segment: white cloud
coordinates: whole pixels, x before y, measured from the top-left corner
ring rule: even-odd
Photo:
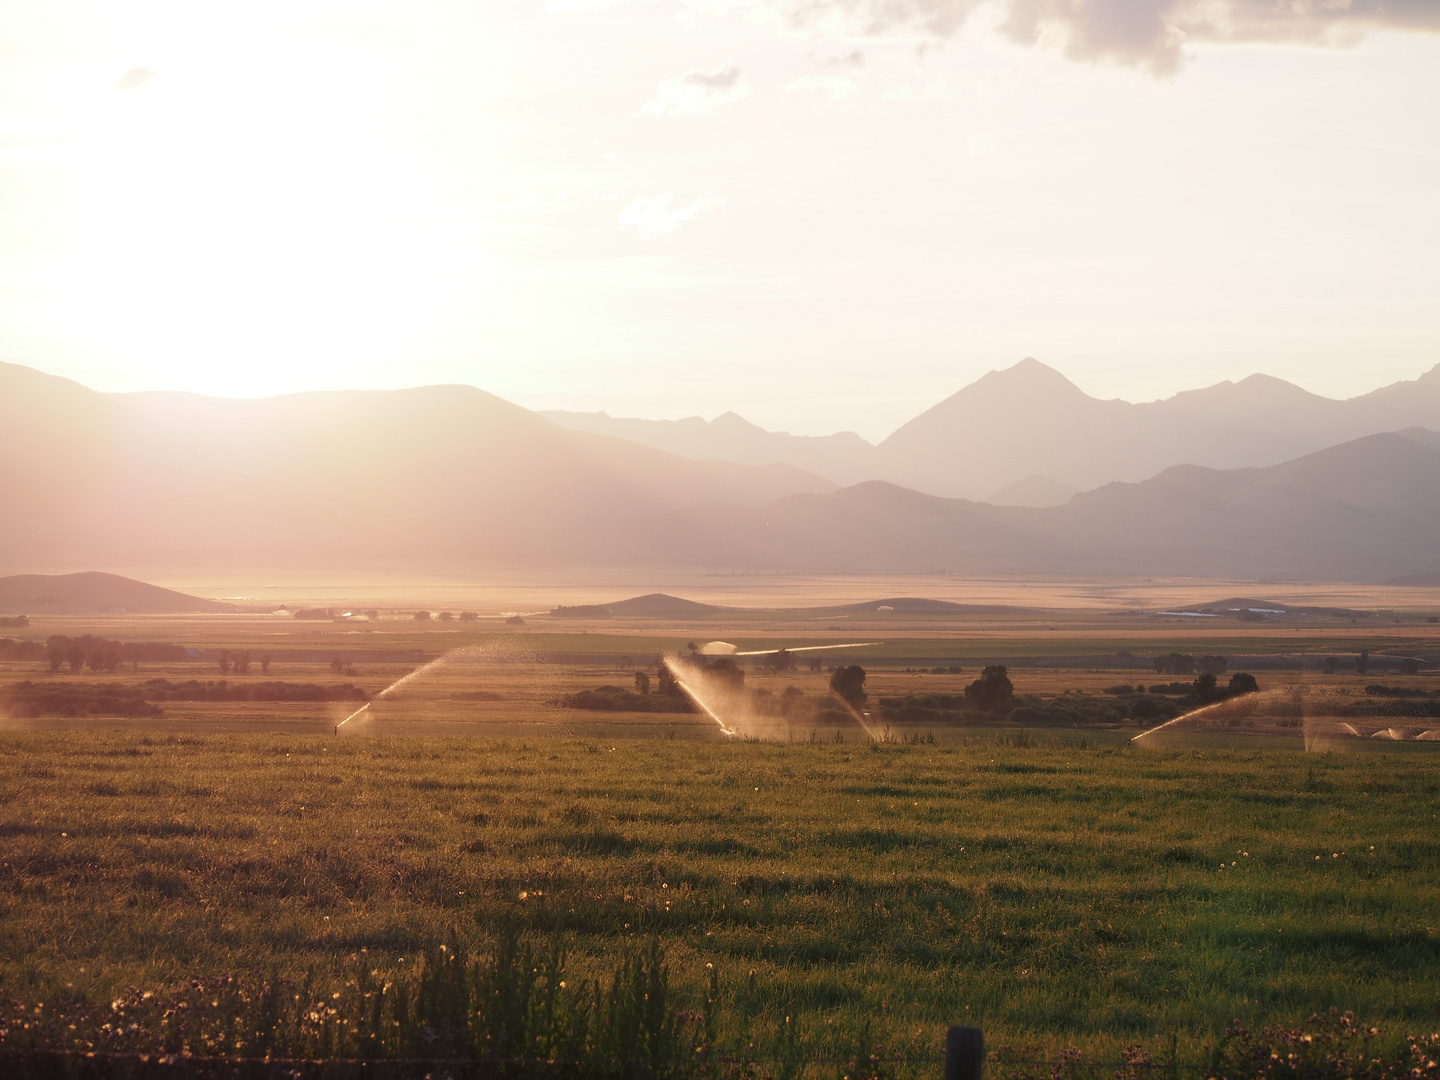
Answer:
[[[784,90],[805,93],[818,93],[826,96],[832,101],[841,101],[858,96],[861,86],[853,79],[840,75],[814,73],[801,76],[784,85]]]
[[[641,112],[648,115],[661,116],[703,115],[722,105],[735,102],[749,96],[751,89],[744,79],[740,68],[731,61],[709,71],[693,70],[661,83],[655,97],[642,108]]]
[[[941,38],[951,37],[984,8],[996,11],[1004,34],[1024,44],[1055,42],[1071,59],[1104,60],[1146,67],[1162,75],[1177,70],[1183,59],[1182,46],[1198,42],[1300,42],[1316,44],[1345,44],[1372,30],[1440,31],[1440,4],[1434,0],[756,0],[794,25],[851,35],[878,37],[915,34]]]
[[[114,85],[114,89],[122,91],[140,89],[147,85],[154,77],[155,73],[144,67],[135,67],[126,71],[117,81]]]
[[[638,197],[622,210],[617,220],[617,226],[620,230],[637,229],[642,239],[649,239],[672,231],[723,204],[724,199],[709,193],[704,194],[684,206],[672,208],[673,193],[668,191],[654,197]]]
[[[996,139],[993,133],[988,131],[975,131],[966,136],[965,145],[965,156],[970,159],[982,157],[995,152],[998,148]]]

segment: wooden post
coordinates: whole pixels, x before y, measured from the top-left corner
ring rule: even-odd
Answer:
[[[944,1080],[980,1080],[985,1052],[982,1032],[979,1028],[963,1026],[950,1026],[947,1035],[944,1065]]]

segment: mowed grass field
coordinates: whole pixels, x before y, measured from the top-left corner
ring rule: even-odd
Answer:
[[[1395,1036],[1440,1022],[1440,758],[1426,745],[1364,746],[1349,754],[1315,755],[1276,745],[1140,750],[1112,732],[976,733],[938,746],[543,737],[523,739],[69,731],[0,733],[0,994],[27,1001],[75,994],[103,1002],[126,985],[157,989],[224,971],[342,983],[358,963],[397,973],[452,930],[483,945],[504,924],[569,945],[576,970],[609,971],[622,953],[658,936],[680,990],[699,999],[709,963],[719,972],[726,1031],[765,1044],[789,1016],[801,1047],[823,1058],[867,1022],[876,1040],[917,1057],[937,1053],[948,1023],[981,1025],[989,1042],[1051,1053],[1071,1044],[1102,1056],[1136,1044],[1192,1059],[1236,1017],[1255,1025],[1294,1021],[1335,1005]]]

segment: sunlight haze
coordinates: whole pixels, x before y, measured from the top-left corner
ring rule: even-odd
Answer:
[[[235,397],[338,388],[468,383],[527,407],[670,418],[735,410],[761,426],[817,435],[848,428],[874,440],[988,370],[1036,355],[1095,396],[1144,401],[1262,370],[1330,397],[1349,397],[1427,371],[1440,356],[1440,22],[1423,3],[1263,18],[1250,3],[1129,5],[1164,17],[1113,29],[1055,17],[1029,28],[1009,5],[936,0],[898,4],[537,0],[426,4],[19,2],[0,14],[0,357],[107,390],[180,389]]]

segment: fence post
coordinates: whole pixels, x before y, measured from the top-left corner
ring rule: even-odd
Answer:
[[[982,1030],[978,1028],[957,1025],[949,1028],[947,1034],[944,1067],[944,1080],[980,1080],[985,1052]]]

